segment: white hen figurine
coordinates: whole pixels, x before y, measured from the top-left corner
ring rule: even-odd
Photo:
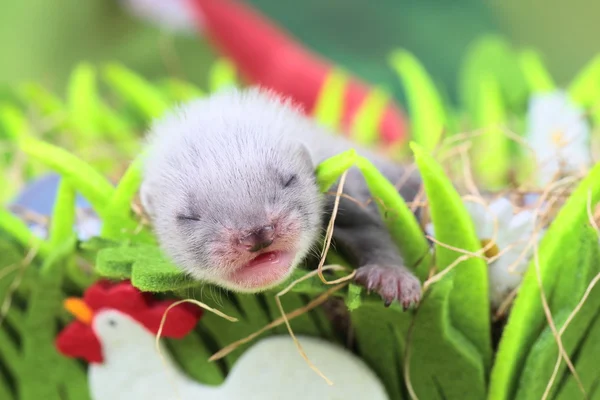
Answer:
[[[237,361],[221,386],[207,386],[185,376],[171,359],[165,347],[161,346],[162,359],[155,347],[155,339],[164,311],[173,301],[157,301],[147,294],[140,292],[127,282],[116,284],[98,282],[87,290],[83,299],[68,299],[66,307],[78,318],[63,330],[57,340],[57,347],[65,355],[85,358],[90,364],[88,373],[90,393],[93,400],[145,400],[149,399],[172,400],[259,400],[279,399],[350,400],[388,400],[387,392],[374,373],[354,354],[332,343],[312,337],[299,337],[300,341],[309,358],[334,384],[330,386],[310,368],[301,357],[289,336],[277,336],[265,338],[245,352]],[[181,338],[193,329],[202,314],[197,307],[183,304],[170,310],[162,333],[164,337]]]

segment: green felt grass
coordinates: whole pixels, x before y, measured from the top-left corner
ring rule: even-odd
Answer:
[[[492,375],[491,395],[493,399],[506,399],[513,398],[517,385],[516,380],[524,366],[524,361],[540,330],[546,324],[541,302],[538,283],[534,268],[530,267],[525,277],[512,311],[501,342]],[[580,243],[578,234],[588,222],[587,211],[588,194],[591,195],[592,204],[597,203],[600,198],[600,164],[597,164],[564,205],[541,242],[539,250],[539,264],[545,293],[554,293],[558,280],[558,272],[567,265],[574,269],[578,264]],[[571,274],[575,271],[569,270],[566,274]],[[600,263],[598,259],[592,262]]]

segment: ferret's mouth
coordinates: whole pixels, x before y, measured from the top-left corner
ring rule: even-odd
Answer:
[[[273,251],[263,252],[230,274],[229,279],[237,285],[241,286],[242,289],[253,290],[257,290],[269,287],[275,285],[285,279],[290,272],[295,253],[291,251]]]

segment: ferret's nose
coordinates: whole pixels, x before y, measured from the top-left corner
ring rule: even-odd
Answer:
[[[265,248],[269,247],[273,242],[275,230],[273,226],[269,225],[257,229],[245,236],[240,239],[240,243],[250,252],[256,252]]]

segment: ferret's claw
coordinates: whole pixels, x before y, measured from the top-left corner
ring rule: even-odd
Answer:
[[[398,301],[405,311],[413,305],[419,303],[421,296],[421,286],[419,280],[407,270],[403,267],[382,265],[369,265],[358,268],[355,279],[360,284],[371,290],[376,291],[383,298],[385,307],[389,307],[393,301]]]

